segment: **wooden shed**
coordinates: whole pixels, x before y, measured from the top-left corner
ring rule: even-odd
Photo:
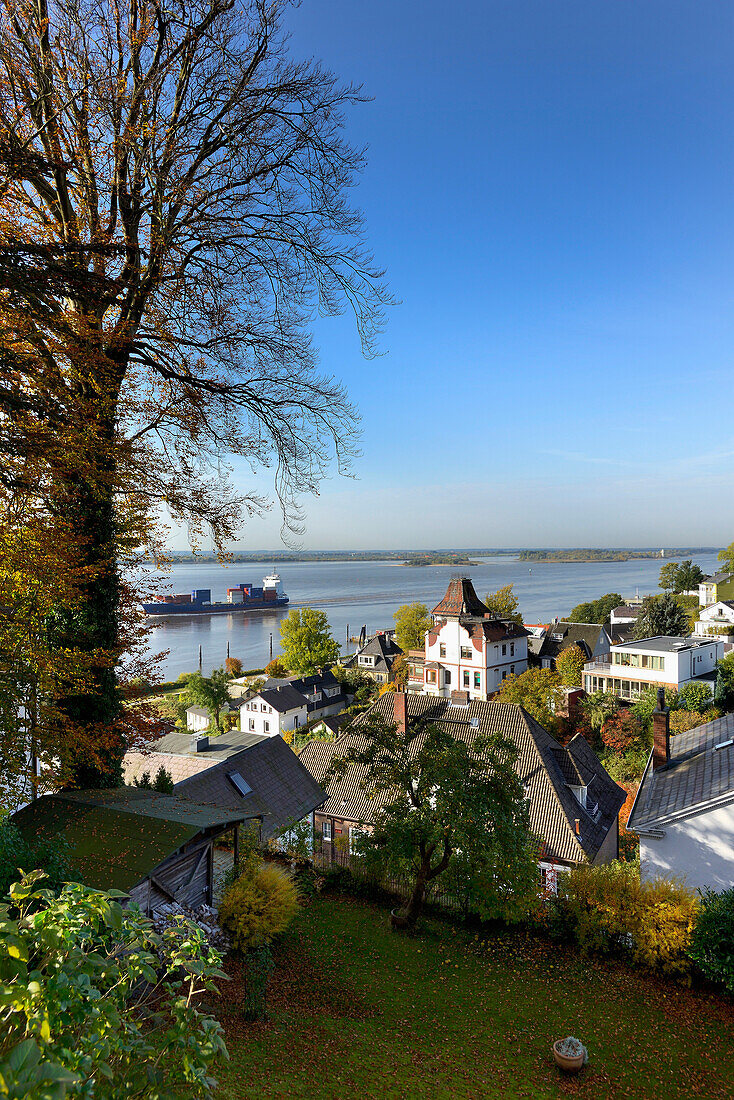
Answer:
[[[96,889],[123,891],[147,913],[163,902],[173,901],[195,907],[212,901],[214,841],[226,831],[235,832],[241,823],[258,815],[201,804],[177,795],[169,795],[143,789],[124,787],[110,790],[71,791],[43,796],[14,814],[11,820],[27,838],[60,839],[68,846],[71,876]]]

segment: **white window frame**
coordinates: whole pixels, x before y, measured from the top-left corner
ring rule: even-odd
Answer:
[[[322,840],[330,842],[332,841],[332,822],[329,818],[322,821]]]

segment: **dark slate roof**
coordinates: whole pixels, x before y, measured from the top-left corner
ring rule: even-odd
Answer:
[[[570,863],[593,861],[610,829],[616,826],[616,816],[625,799],[625,793],[608,776],[596,755],[579,734],[564,749],[519,705],[473,700],[463,707],[452,706],[450,700],[410,694],[405,697],[409,722],[421,717],[435,722],[456,737],[471,742],[478,736],[499,733],[511,738],[519,752],[517,768],[528,792],[531,830],[544,840],[544,858]],[[377,804],[361,787],[365,771],[354,764],[342,777],[331,782],[322,812],[366,825],[372,821]],[[318,781],[323,779],[334,757],[341,756],[359,740],[359,719],[352,728],[335,742],[311,742],[301,750],[300,758]],[[385,693],[367,713],[377,712],[391,723],[393,717],[394,693]],[[579,785],[587,786],[587,804],[590,812],[598,802],[598,815],[584,810],[570,788]],[[580,820],[580,836],[575,833],[575,820]]]
[[[368,667],[372,670],[390,674],[394,660],[403,652],[392,636],[381,634],[372,638],[357,652],[346,657],[342,662],[343,667],[360,667],[357,660],[358,656],[369,655],[374,656],[374,664]]]
[[[619,616],[630,619],[634,618],[635,619],[639,616],[641,609],[640,605],[633,606],[631,605],[621,605],[615,608],[614,608],[612,613]]]
[[[150,752],[158,754],[162,753],[194,757],[196,759],[217,760],[224,759],[266,738],[262,735],[232,730],[217,736],[209,735],[208,747],[198,752],[192,751],[192,733],[172,732],[149,744]]]
[[[556,623],[552,623],[544,637],[539,656],[543,658],[555,658],[562,651],[575,645],[582,649],[588,659],[592,656],[598,643],[600,634],[604,629],[603,624],[589,624],[560,621]],[[553,635],[562,635],[561,640],[556,639]]]
[[[689,815],[704,812],[723,802],[734,801],[734,744],[721,748],[715,747],[734,740],[734,714],[727,714],[708,723],[670,738],[670,764],[653,772],[651,753],[627,827],[642,830],[662,828],[668,823]]]
[[[728,583],[734,579],[734,573],[728,572],[718,572],[706,578],[703,583],[710,584],[721,584]]]
[[[480,600],[475,591],[471,579],[464,577],[458,577],[450,580],[446,593],[440,602],[434,608],[432,613],[436,616],[459,617],[468,616],[481,618],[490,613],[488,607]]]
[[[327,687],[332,688],[339,685],[338,681],[331,670],[309,676],[297,678],[290,681],[291,686],[297,690],[303,692],[309,692]]]
[[[309,701],[307,707],[309,715],[329,707],[338,706],[344,709],[348,704],[348,699],[347,695],[340,691],[339,693],[331,696],[327,696],[323,695],[321,699],[313,702]]]
[[[262,835],[266,840],[279,829],[302,819],[323,803],[325,794],[312,775],[280,736],[259,739],[258,743],[202,773],[187,778],[176,786],[176,791],[201,803],[232,810],[248,806],[263,816]],[[251,794],[242,796],[228,777],[237,771],[251,789]]]
[[[110,790],[64,792],[44,796],[20,810],[11,819],[27,838],[63,839],[69,847],[71,869],[88,885],[102,890],[115,889],[128,891],[144,879],[165,859],[204,830],[215,829],[222,831],[247,819],[247,812],[204,805],[186,798],[135,788],[124,787]]]
[[[265,688],[252,698],[260,698],[280,714],[307,706],[308,702],[306,696],[290,684],[271,689]]]
[[[321,719],[320,722],[329,729],[331,733],[336,734],[347,724],[349,723],[351,716],[347,714],[337,714],[335,715],[327,716]]]

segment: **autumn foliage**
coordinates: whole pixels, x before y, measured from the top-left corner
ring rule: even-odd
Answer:
[[[607,748],[613,751],[622,753],[643,747],[644,736],[641,724],[632,712],[627,709],[622,709],[604,722],[602,729],[602,741]]]

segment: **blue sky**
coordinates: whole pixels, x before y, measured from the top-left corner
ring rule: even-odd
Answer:
[[[463,0],[409,4],[403,0],[307,0],[289,16],[294,55],[318,57],[344,79],[362,83],[375,100],[350,114],[349,137],[369,145],[369,164],[356,196],[367,220],[369,242],[396,298],[378,360],[364,361],[351,318],[325,319],[314,325],[323,369],[343,379],[362,413],[364,434],[356,481],[330,480],[307,506],[306,547],[373,547],[724,544],[734,539],[734,427],[730,401],[734,336],[734,6],[708,0]],[[254,550],[279,545],[277,517],[249,522],[240,545]]]

